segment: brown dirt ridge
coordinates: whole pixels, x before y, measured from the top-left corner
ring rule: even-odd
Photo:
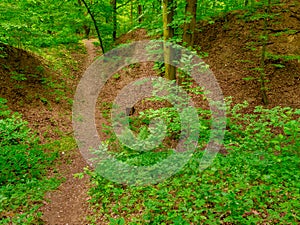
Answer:
[[[0,97],[7,99],[9,108],[13,111],[22,113],[24,120],[28,121],[30,126],[38,135],[42,143],[52,140],[60,139],[63,136],[72,134],[71,112],[72,108],[68,101],[64,100],[57,102],[55,95],[51,94],[55,91],[44,83],[45,80],[54,80],[58,83],[64,82],[58,73],[52,70],[43,59],[27,51],[4,45],[1,53],[5,56],[0,59]],[[70,224],[87,224],[86,217],[90,212],[88,201],[89,179],[86,175],[83,179],[74,178],[74,174],[83,172],[83,168],[88,166],[86,162],[81,155],[78,149],[74,148],[71,152],[62,152],[58,161],[55,169],[49,171],[49,177],[53,176],[58,173],[64,178],[64,182],[59,186],[58,190],[46,194],[44,204],[40,209],[43,215],[42,218],[43,223],[51,225]],[[94,39],[84,41],[88,53],[76,52],[72,56],[77,62],[79,69],[75,69],[71,68],[73,78],[69,82],[65,82],[64,92],[67,97],[72,98],[78,82],[85,70],[91,63],[98,53],[98,49],[93,45]],[[20,77],[12,78],[15,74]]]
[[[214,73],[222,89],[224,96],[233,96],[233,103],[240,103],[246,100],[252,107],[262,104],[260,90],[260,85],[256,78],[260,75],[252,69],[259,66],[261,47],[259,44],[255,44],[262,33],[263,27],[263,21],[250,21],[251,16],[243,15],[240,11],[236,11],[219,18],[213,25],[203,22],[198,24],[198,30],[202,30],[196,34],[196,45],[200,46],[202,51],[207,52],[209,56],[203,59],[210,67]],[[277,106],[299,108],[300,106],[300,60],[295,59],[287,61],[281,58],[275,59],[267,58],[266,61],[267,86],[267,94],[269,98],[269,103],[268,107],[273,107]],[[282,12],[280,17],[275,17],[275,19],[270,21],[268,29],[270,34],[267,46],[267,51],[274,55],[296,56],[300,56],[300,22],[297,16],[300,9],[300,4],[293,4],[272,8],[273,13]],[[242,78],[253,77],[257,80],[252,80],[247,81]],[[283,68],[274,67],[274,64],[283,64]],[[283,33],[287,30],[292,30],[292,33]]]

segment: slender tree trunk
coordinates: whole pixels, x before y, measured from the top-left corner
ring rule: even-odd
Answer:
[[[139,23],[142,23],[142,6],[139,2],[138,4],[138,19]]]
[[[190,18],[189,21],[184,23],[183,36],[183,44],[187,47],[192,47],[194,44],[195,34],[196,20],[197,4],[197,0],[187,0],[186,5],[185,12],[186,18]],[[186,77],[184,74],[180,74],[178,80],[179,85],[181,85],[184,81]]]
[[[189,21],[184,24],[183,42],[188,46],[193,46],[194,42],[195,31],[196,23],[197,2],[197,0],[187,0],[186,8],[185,9],[185,13],[186,17],[191,17]]]
[[[85,0],[81,0],[84,4],[86,8],[87,9],[90,16],[93,22],[94,26],[95,27],[99,42],[100,42],[100,46],[102,50],[102,53],[105,54],[105,51],[102,39],[100,33],[99,29],[98,28],[96,20],[93,14],[90,9]]]
[[[265,62],[266,48],[269,37],[268,38],[268,33],[267,29],[268,25],[268,17],[270,13],[271,4],[270,0],[268,0],[267,6],[265,6],[265,16],[264,21],[263,36],[262,34],[263,40],[262,51],[261,55],[260,64],[261,71],[260,72],[260,82],[261,86],[260,88],[262,97],[262,101],[266,106],[268,103],[268,99],[266,91],[267,89],[265,82],[266,77],[265,68]]]
[[[174,30],[170,25],[173,19],[174,11],[174,9],[173,0],[163,0],[163,15],[164,41],[168,41],[170,39],[174,36]],[[164,45],[164,52],[165,72],[165,77],[170,80],[175,80],[176,78],[176,67],[170,65],[173,56],[171,47],[166,43]]]
[[[112,15],[113,17],[113,28],[112,37],[113,41],[116,41],[117,33],[117,0],[111,0],[111,4],[113,11]]]

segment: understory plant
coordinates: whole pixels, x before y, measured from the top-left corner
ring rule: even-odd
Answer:
[[[23,120],[20,114],[11,112],[6,105],[7,101],[0,97],[0,166],[1,170],[0,179],[0,218],[1,224],[38,224],[40,219],[41,213],[37,210],[42,204],[43,198],[46,191],[56,188],[59,182],[56,178],[47,179],[46,174],[48,168],[57,155],[52,152],[45,153],[45,146],[39,145],[38,140],[32,131],[27,127],[27,122]]]
[[[210,121],[209,113],[199,109],[200,127],[203,134],[199,136],[198,147],[191,159],[180,171],[171,177],[159,183],[145,186],[129,186],[115,183],[106,179],[94,172],[88,171],[92,178],[93,187],[90,191],[91,199],[95,215],[89,219],[92,224],[96,223],[98,218],[112,224],[218,224],[222,223],[239,224],[258,224],[262,223],[275,224],[297,224],[300,220],[298,213],[300,209],[299,198],[299,188],[300,178],[299,173],[300,113],[299,109],[277,107],[270,109],[257,106],[253,113],[246,114],[242,111],[249,105],[245,102],[228,109],[227,128],[222,148],[211,166],[204,170],[199,170],[199,163],[209,137]],[[178,122],[176,113],[167,108],[156,110],[148,110],[131,119],[133,125],[132,129],[138,129],[138,124],[147,123],[153,116],[160,116],[165,119],[168,130],[171,134],[167,137],[176,140],[180,126]],[[154,163],[162,160],[161,152],[157,150],[144,153],[136,152],[121,147],[116,155],[122,155],[118,159],[130,162],[134,161],[136,166],[144,166],[143,162],[150,161]],[[168,158],[168,153],[163,156]]]

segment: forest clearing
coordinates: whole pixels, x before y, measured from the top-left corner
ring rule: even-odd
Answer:
[[[222,0],[218,1],[176,0],[91,0],[21,0],[17,1],[1,0],[0,6],[0,224],[67,224],[71,225],[88,224],[174,224],[300,224],[300,64],[300,4],[298,0]],[[94,128],[97,133],[96,147],[86,138]],[[156,61],[140,60],[149,53],[160,59]],[[198,80],[193,71],[198,71],[204,78]],[[117,128],[122,125],[127,126],[123,133]],[[104,75],[98,76],[103,66]],[[85,94],[96,102],[85,99]],[[121,105],[115,104],[122,96]],[[88,86],[82,86],[85,81],[90,82]],[[94,107],[89,111],[89,103]],[[149,82],[154,86],[148,89]]]

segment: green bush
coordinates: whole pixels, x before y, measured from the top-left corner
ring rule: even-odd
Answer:
[[[0,98],[0,147],[12,145],[25,144],[31,144],[36,143],[37,139],[32,133],[30,129],[27,125],[28,124],[26,121],[22,120],[21,115],[17,113],[13,113],[9,110],[7,104],[6,106],[7,101],[6,99]]]
[[[8,145],[0,147],[0,164],[1,172],[0,181],[0,185],[6,185],[10,184],[11,185],[21,182],[25,182],[29,179],[36,178],[40,178],[45,172],[45,168],[48,160],[46,155],[43,151],[39,146],[34,146],[30,147],[27,145],[21,144],[16,145]]]
[[[23,143],[33,143],[35,138],[31,133],[30,129],[27,126],[27,122],[22,120],[20,115],[16,113],[14,113],[10,117],[3,119],[0,120],[0,147],[5,146],[22,144]]]

